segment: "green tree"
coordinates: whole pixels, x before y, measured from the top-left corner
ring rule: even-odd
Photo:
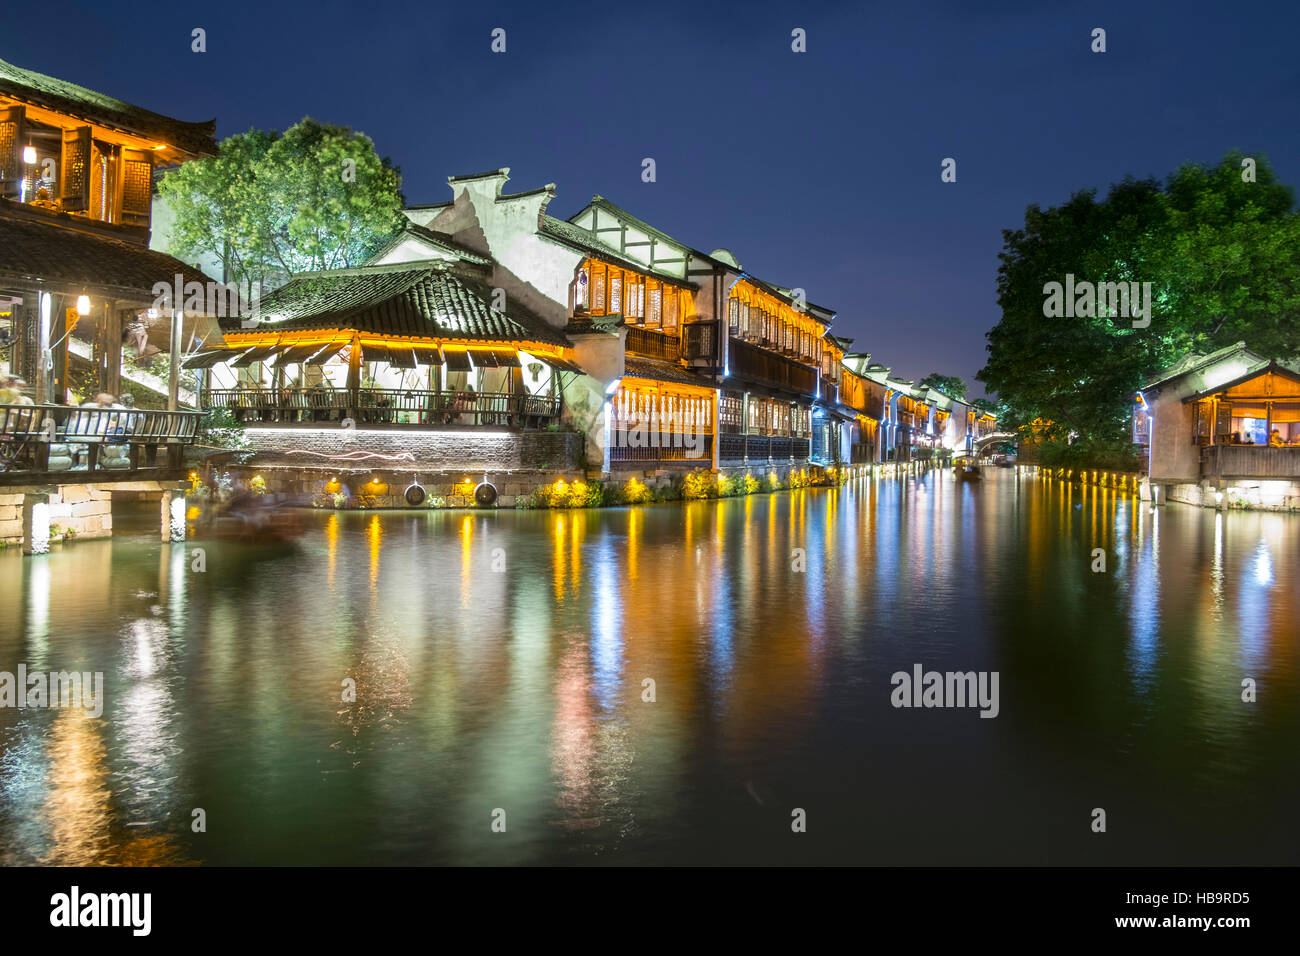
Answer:
[[[931,373],[917,383],[920,388],[930,387],[956,400],[962,400],[969,388],[961,377],[942,375],[938,373]]]
[[[386,158],[380,158],[368,136],[306,118],[283,133],[255,130],[223,139],[217,156],[186,163],[168,172],[160,181],[159,194],[175,214],[169,237],[173,253],[182,257],[212,254],[223,264],[226,280],[277,284],[293,274],[359,265],[399,229],[403,203],[399,170]]]
[[[1052,208],[1028,207],[1022,229],[1005,231],[997,284],[1003,317],[988,334],[988,362],[976,377],[998,396],[1001,423],[1014,427],[1032,426],[1041,442],[1081,442],[1074,455],[1086,455],[1089,444],[1108,456],[1126,441],[1132,395],[1146,377],[1192,350],[1209,351],[1241,340],[1264,353],[1287,359],[1300,351],[1300,218],[1293,211],[1292,190],[1278,183],[1266,161],[1258,158],[1255,183],[1242,181],[1242,155],[1232,152],[1217,166],[1182,166],[1164,182],[1128,179],[1113,186],[1101,202],[1094,191],[1076,192],[1066,204]],[[1152,283],[1151,325],[1134,329],[1132,319],[1097,310],[1095,317],[1045,317],[1045,284],[1064,281],[1068,272],[1079,281]]]

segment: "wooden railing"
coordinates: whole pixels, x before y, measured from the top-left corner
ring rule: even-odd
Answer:
[[[1214,445],[1202,447],[1201,466],[1201,477],[1220,478],[1300,479],[1300,446]]]
[[[628,327],[625,347],[628,352],[656,359],[675,362],[680,358],[681,352],[680,340],[675,332],[661,332],[635,327]]]
[[[756,346],[734,338],[731,343],[730,373],[735,376],[748,377],[767,384],[787,389],[808,396],[815,395],[817,387],[818,371],[779,355],[764,350]]]
[[[205,395],[206,407],[227,409],[238,419],[247,423],[262,421],[273,422],[336,421],[354,415],[357,423],[463,426],[487,425],[520,428],[539,428],[559,419],[560,401],[558,397],[506,393],[379,389],[298,388],[294,389],[238,389],[210,390]]]
[[[167,467],[180,467],[180,447],[195,442],[201,412],[44,405],[0,405],[0,472],[42,473],[80,470],[97,471],[100,467],[132,471],[155,466],[158,447],[171,448],[167,458]]]

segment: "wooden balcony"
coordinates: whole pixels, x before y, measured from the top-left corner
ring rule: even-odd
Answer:
[[[625,347],[627,352],[659,360],[675,362],[681,358],[681,342],[675,332],[664,332],[628,326]]]
[[[810,367],[793,361],[749,343],[734,338],[731,342],[730,375],[742,379],[748,379],[762,384],[787,390],[801,395],[810,397],[817,393],[818,371]]]
[[[142,471],[179,469],[183,466],[182,447],[195,441],[201,412],[44,405],[0,405],[0,482],[9,484],[62,473],[78,473],[100,480],[110,474],[134,474]],[[166,452],[160,460],[159,450]]]
[[[507,393],[406,390],[315,388],[291,389],[245,389],[211,390],[205,393],[205,406],[229,410],[237,419],[246,423],[267,422],[310,422],[339,421],[351,417],[358,424],[402,424],[418,426],[487,426],[526,429],[543,428],[559,420],[560,398]]]
[[[1208,445],[1201,449],[1201,476],[1207,478],[1282,479],[1300,479],[1300,446]]]

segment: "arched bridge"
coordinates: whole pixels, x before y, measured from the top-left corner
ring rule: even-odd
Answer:
[[[996,432],[981,437],[974,442],[974,448],[977,453],[982,454],[992,445],[1005,442],[1015,442],[1019,436],[1015,433],[1008,433]]]

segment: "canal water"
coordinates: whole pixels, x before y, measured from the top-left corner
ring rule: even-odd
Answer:
[[[297,551],[264,554],[214,542],[164,546],[144,535],[72,543],[38,559],[0,552],[0,670],[104,672],[104,715],[69,709],[0,709],[0,862],[8,864],[489,864],[524,863],[1207,864],[1300,862],[1300,517],[1144,505],[1128,494],[1064,488],[994,470],[980,484],[957,484],[948,472],[729,500],[591,511],[317,513]],[[891,674],[922,670],[998,672],[998,716],[970,707],[893,707]],[[344,681],[356,682],[356,702],[344,702]],[[1245,680],[1255,681],[1255,701],[1242,701]]]

